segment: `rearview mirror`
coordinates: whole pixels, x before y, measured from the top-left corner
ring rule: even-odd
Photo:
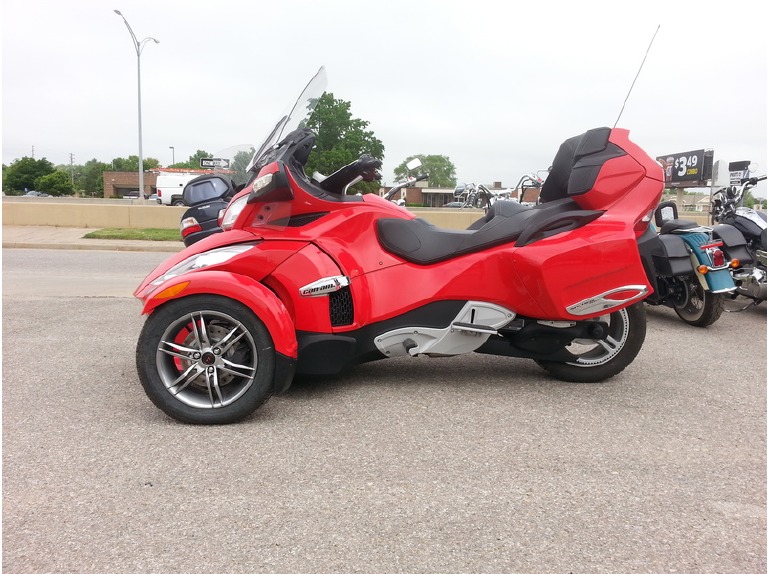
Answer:
[[[406,167],[408,171],[412,171],[422,166],[421,160],[418,158],[413,158],[413,159],[409,161],[406,165]]]

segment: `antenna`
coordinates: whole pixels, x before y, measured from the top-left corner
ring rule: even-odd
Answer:
[[[647,50],[634,79],[623,103],[622,107],[614,125],[613,124],[613,128],[616,127],[619,120],[625,108],[626,103],[638,77],[645,62],[650,49],[660,27],[660,25],[658,25],[648,46]]]

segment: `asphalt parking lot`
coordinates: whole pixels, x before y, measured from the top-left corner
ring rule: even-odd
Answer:
[[[134,346],[143,321],[139,303],[129,296],[136,283],[167,254],[3,249],[3,273],[3,572],[171,572],[276,572],[585,573],[670,572],[738,574],[767,571],[767,329],[766,304],[738,313],[727,313],[707,330],[687,326],[668,309],[648,308],[648,335],[638,359],[618,377],[602,385],[575,385],[555,381],[531,361],[476,355],[444,359],[396,359],[363,365],[336,379],[300,381],[240,425],[199,428],[177,423],[159,412],[142,393],[134,365]]]

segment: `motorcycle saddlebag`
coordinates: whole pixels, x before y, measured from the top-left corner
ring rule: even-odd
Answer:
[[[654,265],[656,272],[663,276],[673,276],[690,275],[694,273],[693,267],[688,250],[684,241],[679,237],[675,235],[660,235],[658,247],[652,253]]]
[[[752,259],[747,247],[743,234],[731,225],[725,224],[713,225],[713,238],[721,240],[724,244],[722,248],[727,260],[737,259],[743,264],[751,263]]]

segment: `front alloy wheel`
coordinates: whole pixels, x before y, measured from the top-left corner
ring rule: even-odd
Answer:
[[[212,296],[195,296],[170,302],[156,310],[148,317],[137,344],[137,367],[144,390],[153,403],[171,417],[183,422],[199,424],[224,424],[234,422],[248,416],[272,395],[275,359],[272,341],[265,326],[248,308],[233,300]]]

